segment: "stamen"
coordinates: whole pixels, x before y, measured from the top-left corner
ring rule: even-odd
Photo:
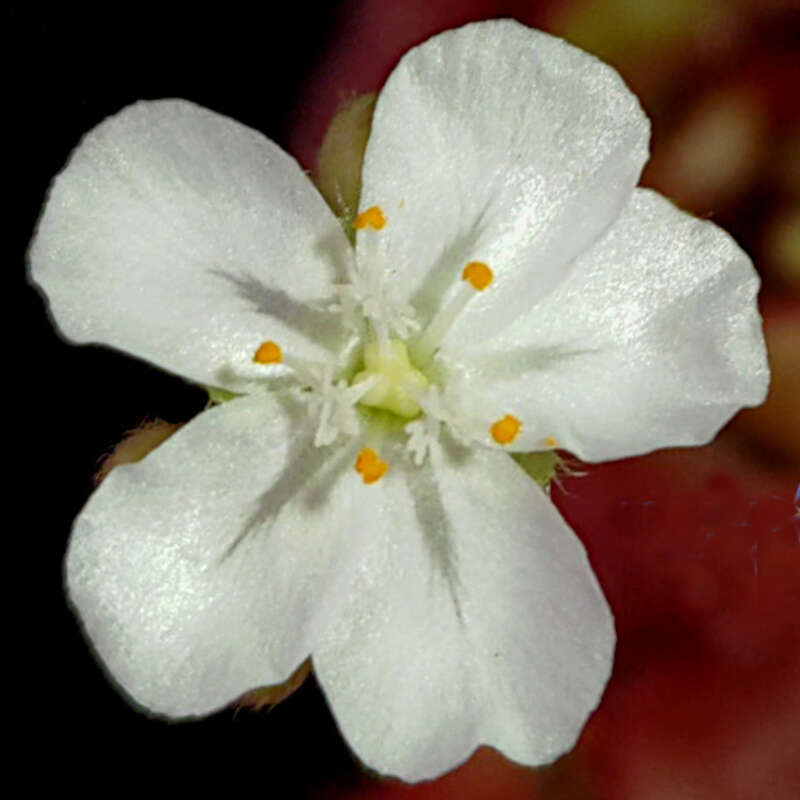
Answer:
[[[269,340],[263,342],[256,351],[253,357],[254,363],[267,364],[274,364],[282,362],[282,355],[281,348],[273,341]]]
[[[485,263],[474,261],[467,263],[462,272],[462,283],[450,300],[435,315],[417,342],[414,348],[414,354],[417,360],[424,362],[428,361],[433,354],[439,347],[443,339],[458,317],[472,299],[476,296],[476,292],[481,292],[489,286],[493,279],[493,272]]]
[[[266,340],[258,347],[252,359],[254,363],[265,365],[280,364],[292,370],[288,374],[302,385],[310,387],[314,385],[329,365],[291,356],[284,356],[281,347],[275,342],[271,340]]]
[[[361,329],[361,316],[357,313],[359,310],[359,296],[353,285],[349,284],[337,284],[333,286],[334,291],[339,299],[329,305],[329,311],[340,315],[345,326],[351,333],[359,333]]]
[[[364,484],[370,484],[377,482],[386,472],[389,466],[386,462],[381,461],[376,452],[371,448],[368,447],[361,450],[355,462],[354,467],[357,473],[361,474]]]
[[[475,261],[467,264],[462,273],[462,280],[469,282],[476,291],[482,291],[489,286],[493,279],[493,274],[491,270],[485,263]]]
[[[354,221],[354,227],[358,230],[362,230],[369,226],[376,230],[382,229],[386,223],[386,218],[382,210],[379,206],[373,206],[358,214]]]
[[[515,440],[521,429],[521,423],[516,417],[507,414],[501,419],[497,421],[491,426],[490,431],[491,435],[495,442],[501,445],[507,445],[511,443]]]
[[[558,442],[556,438],[552,436],[545,437],[544,443],[545,447],[550,448],[555,448],[558,446]]]
[[[377,341],[379,350],[383,357],[388,357],[391,353],[391,343],[389,327],[383,317],[376,316],[370,318],[371,327]]]

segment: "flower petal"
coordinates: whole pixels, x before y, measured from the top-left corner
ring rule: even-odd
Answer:
[[[251,367],[252,355],[263,340],[277,340],[286,352],[313,358],[341,346],[338,320],[316,303],[329,297],[349,245],[335,218],[295,161],[261,134],[227,118],[182,100],[139,102],[101,123],[83,139],[54,183],[30,251],[31,276],[47,295],[58,327],[71,341],[107,343],[196,381],[235,390],[240,385],[231,371]]]
[[[133,699],[154,712],[175,717],[204,714],[216,710],[252,688],[283,681],[310,652],[321,631],[337,616],[361,554],[360,541],[368,528],[360,523],[358,508],[351,509],[350,485],[338,479],[342,452],[307,447],[311,434],[297,424],[297,409],[287,398],[280,402],[269,395],[249,395],[204,412],[139,463],[115,468],[93,496],[75,523],[65,566],[69,595],[98,654],[116,681]]]
[[[463,266],[473,260],[487,263],[495,273],[492,288],[475,297],[448,334],[452,340],[482,338],[495,332],[529,307],[562,278],[572,259],[598,237],[617,215],[636,184],[648,154],[649,122],[615,70],[563,41],[506,19],[477,23],[438,35],[406,54],[388,80],[377,102],[363,168],[361,207],[381,206],[388,221],[379,233],[368,230],[358,235],[359,262],[369,258],[377,236],[394,287],[416,306],[425,322],[441,304],[443,295],[458,283]]]
[[[468,416],[489,422],[508,413],[522,420],[522,432],[509,449],[525,451],[542,449],[549,437],[584,460],[599,461],[641,454],[660,447],[704,444],[740,407],[760,404],[765,397],[769,375],[756,297],[760,282],[748,257],[724,230],[681,211],[655,192],[638,189],[608,234],[578,261],[567,280],[524,318],[518,320],[484,348],[469,348],[447,355],[455,374],[449,385]]]
[[[615,638],[612,618],[581,545],[543,493],[506,454],[484,449],[470,452],[450,448],[427,483],[409,473],[410,497],[404,497],[402,482],[395,479],[381,506],[376,506],[369,560],[353,585],[348,606],[313,655],[314,668],[345,738],[368,767],[412,782],[433,777],[459,765],[480,743],[494,746],[513,759],[530,765],[550,761],[573,745],[589,713],[596,706],[610,671]]]

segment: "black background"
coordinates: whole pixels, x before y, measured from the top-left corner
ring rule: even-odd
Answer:
[[[167,775],[186,781],[222,773],[231,792],[258,785],[260,797],[328,796],[356,786],[363,774],[338,734],[323,698],[312,679],[289,701],[267,713],[225,711],[197,722],[168,723],[137,712],[108,681],[93,657],[68,606],[62,588],[62,560],[71,523],[90,493],[98,459],[144,417],[186,421],[204,406],[204,393],[133,358],[99,347],[74,347],[58,338],[49,321],[44,300],[25,280],[25,254],[49,184],[85,132],[129,103],[141,98],[184,97],[246,123],[284,146],[289,125],[304,112],[298,105],[299,89],[343,18],[345,2],[274,4],[195,6],[110,4],[103,9],[13,4],[3,12],[5,79],[11,88],[11,113],[6,127],[14,143],[7,151],[5,195],[11,206],[6,250],[13,294],[6,294],[7,362],[6,402],[9,439],[22,447],[12,479],[18,485],[9,507],[19,509],[19,521],[8,528],[10,586],[7,664],[21,673],[9,682],[12,703],[21,705],[20,722],[12,727],[21,764],[39,764],[46,773],[28,773],[34,785],[45,776],[82,793],[102,784],[116,792],[128,781],[142,779],[158,793]]]

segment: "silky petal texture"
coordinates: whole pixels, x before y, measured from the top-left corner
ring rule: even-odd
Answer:
[[[770,377],[756,299],[760,282],[747,255],[723,229],[683,212],[655,192],[639,189],[606,236],[578,260],[569,278],[533,310],[488,344],[449,354],[449,388],[468,418],[482,420],[487,442],[489,423],[510,413],[522,422],[522,431],[509,449],[526,451],[542,449],[548,436],[586,461],[599,461],[637,455],[665,446],[698,445],[708,442],[739,408],[763,403]]]
[[[321,633],[330,627],[347,595],[369,526],[362,483],[352,469],[352,455],[344,448],[315,449],[298,420],[304,413],[285,397],[281,402],[270,395],[249,395],[204,412],[139,463],[115,468],[89,501],[76,521],[68,551],[66,569],[68,594],[100,659],[131,698],[153,712],[174,717],[209,714],[252,688],[283,681],[307,657]],[[345,469],[349,480],[338,479]]]
[[[573,258],[598,237],[626,204],[648,155],[649,124],[636,99],[613,68],[560,40],[507,19],[472,24],[437,36],[406,53],[378,97],[363,166],[361,208],[380,205],[388,221],[379,233],[367,230],[357,236],[359,263],[374,263],[388,273],[388,282],[418,309],[423,324],[459,284],[463,265],[474,260],[488,263],[496,277],[490,289],[475,297],[449,332],[450,341],[481,339],[501,329],[561,280]],[[379,256],[373,255],[377,236]]]
[[[197,382],[232,389],[241,388],[241,376],[253,371],[252,356],[262,341],[276,340],[286,352],[312,359],[338,352],[343,343],[340,321],[326,309],[333,281],[344,279],[344,259],[349,258],[349,245],[335,217],[295,161],[262,135],[230,119],[182,100],[139,102],[103,122],[83,139],[54,183],[30,251],[31,276],[47,295],[57,327],[72,341],[109,344]]]
[[[615,639],[612,617],[580,543],[555,510],[547,497],[506,454],[481,448],[473,452],[452,450],[432,472],[408,470],[408,484],[396,467],[374,488],[383,494],[371,529],[369,557],[350,592],[348,605],[313,654],[314,669],[344,736],[359,758],[370,768],[412,782],[434,777],[462,763],[481,744],[493,745],[514,760],[530,765],[548,762],[572,747],[589,713],[596,707],[610,673]]]

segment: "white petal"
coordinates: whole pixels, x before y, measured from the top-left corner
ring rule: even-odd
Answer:
[[[705,444],[740,407],[760,404],[765,397],[769,375],[756,297],[760,282],[748,257],[723,229],[682,212],[654,191],[638,190],[609,233],[578,261],[568,279],[541,303],[484,348],[465,349],[451,356],[462,372],[448,384],[470,416],[490,422],[510,412],[523,422],[522,432],[510,449],[540,450],[546,437],[555,437],[558,445],[591,462],[646,453],[658,447]]]
[[[238,384],[230,369],[250,365],[256,348],[266,339],[276,340],[286,352],[313,358],[340,346],[338,320],[316,303],[329,299],[332,283],[345,275],[336,260],[347,257],[348,244],[329,208],[293,159],[259,133],[229,119],[185,101],[140,102],[107,119],[85,137],[53,185],[30,252],[31,276],[47,295],[58,327],[72,341],[110,344],[198,382],[235,389]]]
[[[636,183],[648,153],[649,124],[637,101],[613,69],[563,41],[506,19],[473,24],[436,36],[405,55],[382,89],[376,107],[364,163],[361,207],[381,206],[388,222],[378,234],[368,230],[358,236],[359,260],[369,256],[369,239],[378,235],[393,285],[420,310],[423,323],[441,303],[445,291],[457,284],[465,263],[474,260],[488,263],[496,281],[471,303],[449,334],[452,340],[482,338],[503,327],[561,279],[572,259],[592,242],[618,214]]]
[[[366,530],[350,507],[352,483],[339,479],[346,455],[348,473],[353,473],[350,453],[303,447],[310,439],[297,420],[298,408],[264,395],[250,395],[204,412],[138,464],[116,468],[89,501],[76,522],[68,551],[66,572],[69,595],[98,654],[113,677],[133,699],[154,712],[175,717],[204,714],[221,707],[254,687],[283,681],[309,653],[320,634],[338,614],[360,554],[360,539]]]
[[[376,509],[369,560],[353,586],[348,607],[313,656],[315,671],[345,738],[368,767],[412,782],[433,777],[459,765],[480,744],[492,745],[513,759],[530,765],[548,762],[573,745],[589,713],[597,704],[610,671],[614,644],[613,621],[581,545],[546,497],[506,454],[480,448],[472,453],[451,451],[435,471],[435,482],[420,472],[408,498],[393,471],[375,489],[385,493],[383,504]]]

